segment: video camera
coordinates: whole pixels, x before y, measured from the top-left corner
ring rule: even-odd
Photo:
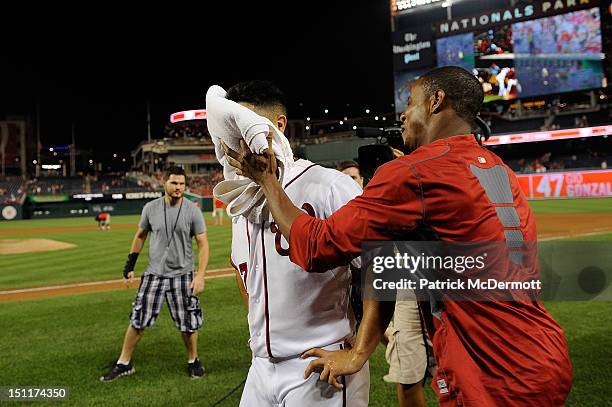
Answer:
[[[396,149],[407,155],[409,152],[403,141],[402,134],[401,122],[395,122],[390,126],[377,128],[367,127],[357,128],[356,135],[360,138],[376,138],[376,142],[371,144],[359,147],[358,152],[358,161],[360,169],[360,173],[364,180],[364,186],[368,183],[379,166],[396,158],[393,149]],[[478,128],[473,132],[479,144],[490,137],[491,132],[489,127],[478,115],[475,120]]]
[[[402,136],[401,122],[398,122],[388,127],[375,128],[367,127],[361,127],[356,130],[357,137],[362,138],[376,138],[376,142],[372,144],[361,146],[358,150],[358,159],[360,174],[364,180],[364,186],[369,182],[378,167],[385,163],[394,159],[393,148],[405,152],[406,148]]]

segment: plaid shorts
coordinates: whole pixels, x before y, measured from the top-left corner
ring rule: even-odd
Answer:
[[[130,316],[131,325],[136,329],[140,330],[154,325],[155,321],[161,310],[164,296],[168,305],[171,316],[180,332],[195,332],[203,325],[203,313],[200,307],[199,298],[193,295],[190,286],[193,279],[193,272],[176,277],[160,277],[149,273],[142,276],[140,284],[132,309]]]

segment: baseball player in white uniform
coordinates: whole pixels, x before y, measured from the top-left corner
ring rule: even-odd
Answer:
[[[232,251],[232,262],[240,273],[248,296],[249,312],[248,318],[253,358],[240,406],[258,405],[317,406],[367,405],[369,389],[369,372],[346,377],[342,392],[336,391],[330,386],[320,383],[315,374],[304,381],[303,374],[310,360],[299,358],[303,352],[312,348],[341,349],[352,334],[352,324],[349,318],[348,297],[350,274],[347,266],[320,273],[308,273],[290,261],[287,250],[288,244],[273,223],[254,224],[241,217],[233,224]],[[338,208],[360,193],[358,185],[349,177],[334,170],[324,168],[305,160],[297,160],[285,186],[286,193],[307,212],[314,216],[326,218]]]
[[[242,216],[233,220],[231,261],[240,275],[240,279],[248,296],[248,319],[250,334],[250,346],[253,356],[241,400],[240,406],[367,406],[369,397],[369,371],[367,367],[354,375],[343,378],[344,386],[341,391],[319,380],[316,374],[304,379],[304,372],[312,358],[301,359],[301,354],[311,348],[340,349],[349,343],[354,333],[349,306],[349,285],[351,278],[348,264],[322,273],[308,273],[290,261],[287,242],[273,222],[252,223]],[[293,201],[311,215],[325,218],[361,192],[359,186],[349,177],[335,170],[322,167],[306,160],[298,159],[285,175],[285,190]],[[286,122],[282,93],[269,82],[253,81],[236,85],[228,90],[227,97],[270,119],[283,132]]]

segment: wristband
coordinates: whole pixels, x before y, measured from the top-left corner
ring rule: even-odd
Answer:
[[[140,253],[134,252],[129,254],[123,271],[123,277],[127,279],[128,277],[128,273],[134,270],[139,254]]]

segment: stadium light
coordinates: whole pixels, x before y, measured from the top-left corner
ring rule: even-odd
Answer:
[[[366,114],[369,114],[370,113],[370,109],[366,108],[365,111]]]
[[[379,120],[379,116],[375,116],[374,120],[375,118],[375,120]]]
[[[324,113],[326,114],[330,111],[328,109],[324,109]]]
[[[190,110],[172,113],[170,116],[170,122],[173,123],[184,121],[195,120],[202,120],[206,119],[206,109],[198,109],[196,110]]]
[[[358,129],[357,128],[357,126],[355,125],[351,128],[354,130]]]
[[[340,120],[339,123],[341,125],[345,124],[344,123],[344,121]]]
[[[49,150],[51,152],[55,151],[54,150],[53,147],[50,147]]]
[[[115,152],[113,155],[113,158],[116,158],[117,156],[117,155]]]
[[[309,121],[312,119],[309,117],[307,117],[306,120]]]
[[[305,126],[305,129],[308,130],[310,129],[310,126]]]

